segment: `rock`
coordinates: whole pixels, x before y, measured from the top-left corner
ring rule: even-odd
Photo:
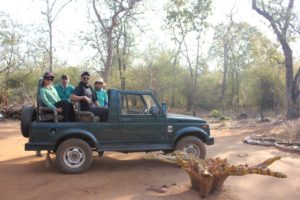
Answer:
[[[280,125],[284,123],[284,120],[277,120],[273,122],[272,125]]]
[[[270,140],[272,139],[267,140],[263,139],[257,139],[250,136],[248,136],[244,138],[243,141],[244,143],[254,145],[269,146],[274,146],[275,140]]]
[[[271,121],[267,118],[259,118],[255,121],[258,122],[263,123],[267,122],[269,122]]]
[[[219,129],[225,127],[225,124],[223,123],[215,126],[215,129]]]
[[[237,116],[237,120],[247,119],[248,117],[248,115],[246,113],[242,112]]]
[[[160,193],[165,193],[167,190],[167,186],[165,185],[161,186],[151,186],[147,188],[146,189],[146,190],[150,190]]]
[[[236,155],[239,157],[247,157],[249,155],[246,153],[240,153]]]

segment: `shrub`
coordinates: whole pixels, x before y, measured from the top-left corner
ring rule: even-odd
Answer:
[[[212,118],[217,118],[221,120],[225,120],[226,119],[224,115],[219,111],[218,110],[214,110],[210,113],[209,117]]]

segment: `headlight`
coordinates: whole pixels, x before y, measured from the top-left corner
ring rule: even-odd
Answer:
[[[207,129],[209,129],[209,125],[208,124],[204,124],[203,126],[202,124],[202,128]]]

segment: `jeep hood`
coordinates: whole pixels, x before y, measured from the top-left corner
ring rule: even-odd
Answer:
[[[197,117],[185,115],[170,113],[168,113],[167,116],[167,122],[171,122],[188,123],[207,123],[207,121],[203,119]]]

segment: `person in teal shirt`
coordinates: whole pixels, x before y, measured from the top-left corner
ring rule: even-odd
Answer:
[[[61,78],[61,84],[56,85],[55,88],[61,100],[65,100],[70,101],[70,97],[72,93],[74,90],[74,86],[70,84],[69,83],[69,79],[67,75],[62,75]]]
[[[40,94],[40,98],[43,104],[53,110],[55,110],[63,115],[63,122],[67,122],[71,121],[72,122],[76,120],[75,112],[74,109],[73,104],[66,100],[61,100],[56,90],[52,85],[54,78],[54,76],[52,72],[47,72],[44,74],[42,86],[39,92]]]
[[[107,92],[104,88],[104,83],[102,78],[98,78],[100,79],[97,79],[94,83],[95,92],[100,106],[103,107],[108,107],[108,96]]]

